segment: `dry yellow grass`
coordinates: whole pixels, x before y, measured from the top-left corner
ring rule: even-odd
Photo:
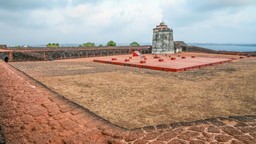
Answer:
[[[46,85],[50,88],[108,120],[118,125],[128,128],[134,128],[138,127],[183,121],[189,121],[220,116],[245,115],[256,115],[256,59],[244,60],[235,62],[197,70],[179,73],[172,73],[142,69],[118,66],[86,62],[75,61],[41,62],[11,63],[16,67],[32,76]]]

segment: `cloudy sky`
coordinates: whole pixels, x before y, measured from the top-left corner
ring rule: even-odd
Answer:
[[[45,44],[51,42],[56,42],[62,44],[80,44],[86,42],[94,42],[98,44],[106,44],[108,40],[113,40],[120,44],[128,44],[132,41],[137,41],[140,43],[151,43],[152,39],[152,29],[163,20],[170,27],[174,30],[174,39],[189,42],[218,43],[256,43],[256,0],[0,0],[0,44],[15,45],[36,45]]]

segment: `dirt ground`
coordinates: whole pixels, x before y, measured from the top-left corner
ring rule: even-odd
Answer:
[[[165,124],[183,121],[190,121],[220,116],[231,116],[256,115],[256,59],[245,59],[225,64],[189,71],[178,73],[173,73],[144,69],[95,63],[91,62],[91,59],[78,59],[76,60],[70,60],[43,62],[24,62],[10,63],[15,67],[41,82],[51,89],[57,92],[71,100],[87,108],[91,111],[113,123],[129,129],[150,125]]]

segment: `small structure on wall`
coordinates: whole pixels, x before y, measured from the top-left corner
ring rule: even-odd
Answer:
[[[0,44],[0,48],[7,48],[7,45]]]
[[[153,29],[153,35],[152,52],[154,54],[171,54],[175,53],[174,43],[173,38],[173,30],[167,26],[164,22],[161,22],[160,25],[156,26],[157,27]]]

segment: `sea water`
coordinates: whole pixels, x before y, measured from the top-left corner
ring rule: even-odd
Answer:
[[[197,43],[189,43],[189,45],[197,46],[211,49],[215,50],[226,51],[231,51],[246,52],[256,52],[256,44],[213,44]]]

